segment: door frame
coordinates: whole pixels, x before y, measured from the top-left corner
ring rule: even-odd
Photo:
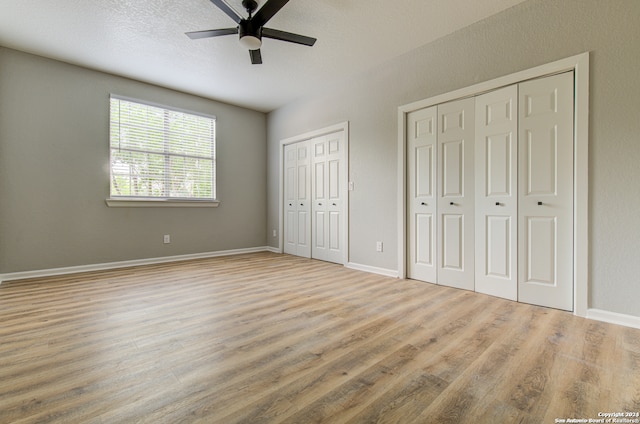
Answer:
[[[574,315],[586,317],[588,308],[589,268],[588,198],[588,142],[589,108],[589,51],[577,55],[484,82],[398,107],[398,218],[398,278],[406,278],[408,257],[407,216],[407,132],[406,121],[408,113],[445,102],[474,96],[503,87],[528,80],[573,70],[574,76],[575,113],[574,118],[574,189],[573,198],[574,202],[573,277]]]
[[[342,227],[344,230],[341,235],[344,248],[341,265],[347,265],[349,256],[349,197],[350,193],[348,189],[349,173],[349,122],[345,121],[340,123],[280,140],[279,151],[279,204],[278,208],[279,212],[278,229],[279,249],[280,253],[284,251],[284,239],[283,235],[284,225],[284,157],[284,146],[341,131],[344,133],[344,164],[345,174],[343,184],[345,184],[344,188],[345,198],[343,205],[343,216],[341,222]]]

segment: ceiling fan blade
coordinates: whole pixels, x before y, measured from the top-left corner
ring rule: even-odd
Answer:
[[[197,39],[228,35],[238,34],[238,27],[235,28],[215,29],[212,30],[196,31],[184,33],[190,38],[193,39]]]
[[[262,64],[262,61],[260,49],[256,49],[258,50],[249,50],[249,52],[252,64]]]
[[[262,26],[268,22],[289,0],[268,0],[256,13],[251,20],[253,22],[258,26]]]
[[[313,46],[317,39],[301,35],[278,30],[267,28],[262,28],[262,37],[280,40],[309,46]]]
[[[232,19],[237,23],[241,23],[240,22],[243,18],[232,8],[223,0],[210,0],[212,3],[224,12]]]

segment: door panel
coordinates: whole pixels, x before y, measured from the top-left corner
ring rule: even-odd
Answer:
[[[464,190],[463,186],[464,180],[464,140],[455,140],[450,142],[442,142],[440,145],[443,157],[442,164],[442,183],[443,187],[442,194],[443,197],[460,197],[464,196]]]
[[[315,224],[313,227],[313,246],[314,250],[313,252],[314,258],[320,259],[324,259],[324,257],[317,256],[320,254],[324,254],[327,247],[325,239],[326,230],[325,226],[326,220],[326,212],[323,210],[316,210],[314,213],[314,220]]]
[[[338,258],[333,258],[330,256],[336,252],[341,253],[342,249],[341,238],[341,216],[339,211],[329,211],[329,220],[328,218],[329,228],[327,232],[329,237],[329,241],[328,246],[330,254],[329,260],[330,258],[334,262],[338,262]]]
[[[298,237],[297,238],[297,251],[299,256],[306,256],[302,253],[305,252],[309,249],[309,237],[308,233],[309,227],[307,223],[309,220],[309,213],[303,208],[298,210],[297,217],[298,215],[297,221],[298,225],[297,232]]]
[[[415,196],[420,197],[434,197],[434,184],[433,180],[434,168],[434,154],[435,144],[430,144],[415,148],[415,157],[416,161],[415,166],[416,171],[415,182]]]
[[[326,163],[324,161],[320,162],[314,162],[314,177],[313,196],[316,201],[325,199],[325,170]]]
[[[326,193],[326,184],[325,171],[326,167],[325,152],[325,146],[323,141],[315,139],[311,141],[314,145],[313,170],[313,179],[314,183],[312,188],[313,196],[312,211],[313,209],[312,230],[312,258],[326,260],[328,247],[326,241],[327,222]]]
[[[327,177],[328,197],[327,201],[328,221],[327,235],[328,239],[328,253],[327,260],[336,263],[345,263],[344,254],[345,248],[342,241],[346,227],[343,228],[344,207],[346,194],[346,159],[344,141],[344,132],[327,135],[328,162],[327,163],[328,168]]]
[[[345,168],[344,139],[344,133],[340,131],[332,134],[315,138],[310,141],[314,153],[312,158],[313,166],[313,208],[314,212],[312,225],[314,235],[313,239],[312,258],[339,263],[344,263],[344,248],[342,240],[344,236],[343,211],[346,181],[344,181],[346,174]]]
[[[310,164],[307,143],[301,142],[284,146],[285,167],[284,188],[284,247],[284,253],[307,257],[311,256],[311,247],[309,243],[311,236],[311,215],[309,191],[310,193],[309,168]]]
[[[408,179],[407,183],[409,208],[408,231],[408,249],[409,253],[408,274],[409,278],[436,283],[437,279],[437,265],[435,260],[436,246],[436,163],[437,125],[437,107],[432,107],[410,113],[407,117],[407,147]]]
[[[476,136],[475,153],[476,175],[476,214],[475,265],[476,291],[517,301],[517,224],[517,192],[518,148],[517,144],[518,124],[518,87],[514,85],[476,97]]]
[[[283,252],[289,254],[297,255],[297,198],[297,149],[296,145],[286,145],[284,149],[285,165],[284,198],[285,202],[284,207],[284,241]]]
[[[299,165],[297,169],[298,174],[297,178],[298,182],[297,185],[298,191],[297,195],[298,201],[308,201],[308,191],[307,193],[308,185],[307,178],[308,172],[308,168],[306,164],[302,165]]]
[[[555,247],[557,243],[556,219],[552,217],[528,217],[527,221],[525,237],[528,241],[525,259],[526,274],[525,279],[528,283],[545,284],[551,286],[557,285],[556,272],[556,266],[555,262],[557,255]]]
[[[309,145],[306,143],[296,143],[297,151],[297,164],[298,176],[296,184],[297,186],[297,205],[298,215],[297,220],[298,226],[297,251],[297,255],[305,257],[311,257],[311,202],[310,191],[311,187],[310,180],[310,162]]]
[[[326,232],[328,228],[327,217],[327,176],[325,171],[327,167],[327,145],[325,137],[318,137],[310,141],[312,148],[313,156],[312,160],[313,176],[313,215],[312,225],[313,231],[312,251],[311,255],[313,259],[327,260],[328,256],[327,236]]]
[[[519,237],[519,268],[518,301],[567,310],[573,310],[573,102],[573,71],[520,84],[519,104],[522,111],[519,122],[520,148],[522,152],[520,156]]]
[[[442,214],[443,247],[442,254],[442,268],[457,271],[464,271],[464,219],[463,215],[453,214]]]
[[[328,191],[329,189],[328,196],[329,200],[339,200],[341,196],[340,195],[340,186],[343,182],[341,181],[340,164],[340,160],[333,159],[328,162]]]
[[[527,195],[555,195],[557,189],[556,184],[557,178],[556,155],[557,149],[558,151],[556,130],[555,126],[549,129],[549,134],[544,134],[540,131],[534,134],[534,131],[528,129],[524,131],[524,146],[528,160],[527,160],[524,177],[527,182]]]
[[[486,276],[496,277],[509,280],[512,276],[511,267],[512,252],[511,248],[512,226],[513,226],[511,218],[507,216],[486,216],[486,249],[487,253],[486,258]]]
[[[437,149],[438,164],[437,223],[437,255],[438,261],[437,278],[438,284],[470,290],[474,290],[474,146],[475,104],[474,99],[470,98],[444,104],[437,106],[438,118]]]
[[[345,133],[341,131],[326,136],[326,144],[328,153],[327,160],[326,186],[328,190],[327,195],[327,223],[328,227],[326,232],[328,241],[328,249],[327,260],[331,262],[342,264],[346,262],[345,255],[345,247],[343,241],[346,236],[346,226],[344,218],[345,214],[346,202],[347,173],[346,171],[347,161],[345,141]]]
[[[512,173],[514,173],[513,158],[512,151],[515,146],[513,145],[515,132],[509,131],[510,132],[488,136],[486,137],[485,156],[482,164],[484,168],[484,176],[486,183],[486,197],[508,196],[512,196]]]
[[[285,239],[284,249],[284,253],[293,254],[297,254],[296,246],[297,232],[296,233],[297,225],[297,212],[294,210],[286,210],[285,213],[285,224],[284,226],[285,230],[284,241]]]
[[[433,233],[434,223],[432,214],[418,213],[415,216],[416,240],[415,247],[415,260],[416,264],[433,268],[435,266],[434,261],[433,240],[435,240],[435,236]]]

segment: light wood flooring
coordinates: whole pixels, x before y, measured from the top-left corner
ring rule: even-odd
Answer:
[[[597,419],[600,412],[640,412],[640,330],[575,317],[570,313],[512,302],[470,292],[350,270],[338,265],[284,255],[262,253],[3,283],[0,287],[0,423],[495,423],[553,423],[566,418]]]

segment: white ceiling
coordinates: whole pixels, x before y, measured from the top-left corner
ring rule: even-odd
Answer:
[[[524,0],[291,0],[264,26],[318,38],[315,46],[310,47],[268,39],[263,40],[261,65],[251,65],[248,52],[239,45],[237,35],[191,41],[184,32],[237,26],[232,20],[208,0],[0,0],[0,45],[115,74],[262,111],[273,110],[297,98],[344,78],[350,77],[519,3]],[[240,0],[226,0],[239,14],[245,15]],[[258,0],[260,7],[267,0]]]

